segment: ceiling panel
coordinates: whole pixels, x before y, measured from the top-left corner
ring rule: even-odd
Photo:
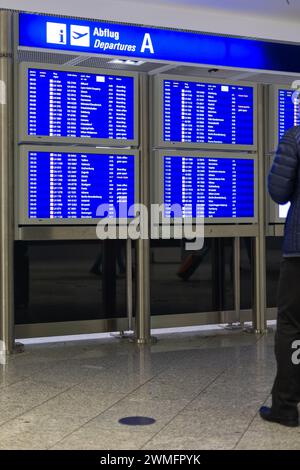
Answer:
[[[35,62],[49,64],[63,64],[71,60],[76,56],[66,53],[62,54],[50,52],[30,50],[19,50],[17,56],[19,62]]]
[[[103,57],[83,55],[78,56],[74,54],[49,52],[45,51],[24,50],[20,49],[17,56],[19,62],[34,62],[46,64],[55,64],[62,65],[79,66],[97,68],[103,68],[103,67],[114,70],[124,70],[142,72],[150,72],[162,67],[162,64],[154,62],[145,62],[138,66],[128,65],[124,63],[123,64],[111,63],[113,59],[112,57]]]
[[[145,62],[138,66],[129,65],[125,64],[121,64],[111,63],[112,58],[106,58],[96,57],[92,56],[94,57],[89,57],[83,61],[78,65],[88,67],[93,67],[98,68],[105,67],[110,69],[125,70],[140,72],[149,72],[154,70],[160,68],[162,64],[160,63],[149,62]]]
[[[233,0],[152,0],[152,3],[158,5],[165,5],[175,7],[184,7],[184,6],[202,9],[203,8],[221,13],[222,10],[228,13],[259,15],[267,16],[269,18],[290,19],[296,22],[300,17],[300,0]],[[139,3],[148,3],[148,0],[133,0]],[[121,1],[125,2],[128,0],[123,0]]]
[[[101,57],[84,55],[78,56],[73,54],[42,51],[26,50],[18,50],[18,62],[34,62],[46,64],[53,64],[73,66],[97,68],[105,68],[113,70],[123,70],[156,74],[154,73],[167,68],[168,69],[164,72],[168,74],[199,77],[205,78],[224,79],[238,81],[250,81],[258,83],[273,84],[282,84],[289,85],[298,77],[291,75],[284,75],[273,73],[263,73],[251,72],[233,69],[211,68],[211,67],[187,65],[166,64],[154,62],[145,62],[139,66],[135,66],[124,64],[111,63],[112,57]]]

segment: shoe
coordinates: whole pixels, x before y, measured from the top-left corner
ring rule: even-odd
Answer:
[[[92,274],[96,275],[97,276],[102,276],[102,271],[96,267],[92,267],[89,272]]]
[[[188,281],[189,277],[189,274],[181,272],[178,272],[177,275],[179,277],[184,281]]]
[[[259,411],[261,418],[267,421],[277,423],[286,426],[291,427],[295,427],[299,426],[299,421],[297,417],[285,417],[277,415],[270,407],[262,406]]]

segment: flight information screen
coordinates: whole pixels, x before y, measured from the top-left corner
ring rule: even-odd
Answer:
[[[216,218],[251,218],[255,217],[254,186],[254,160],[248,159],[177,156],[163,156],[164,184],[164,213],[166,218],[177,217],[176,211],[180,208],[183,218],[191,217]],[[176,205],[175,212],[172,206]]]
[[[232,85],[171,80],[163,80],[163,138],[165,142],[210,143],[221,144],[254,145],[254,120],[253,116],[254,100],[254,89],[248,86]]]
[[[28,151],[28,219],[35,219],[70,219],[97,218],[96,212],[99,205],[104,204],[108,205],[109,213],[104,216],[112,218],[120,216],[120,208],[122,204],[129,208],[135,201],[135,164],[133,155],[100,154],[32,151]]]
[[[134,77],[111,75],[104,75],[93,73],[70,72],[30,68],[28,72],[28,136],[42,136],[105,139],[124,139],[129,140],[134,139]]]
[[[278,123],[278,135],[280,140],[284,133],[290,128],[294,126],[300,125],[300,120],[299,105],[298,101],[293,93],[295,93],[295,90],[278,89],[278,114],[279,118]]]

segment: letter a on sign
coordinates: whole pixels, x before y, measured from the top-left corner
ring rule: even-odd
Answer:
[[[150,34],[149,33],[145,33],[141,49],[141,52],[145,52],[146,49],[150,49],[148,50],[153,54],[154,54],[154,50]]]

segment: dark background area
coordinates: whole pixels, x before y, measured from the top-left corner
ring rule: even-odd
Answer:
[[[71,242],[15,242],[15,300],[17,324],[101,319],[126,317],[126,241],[89,241]],[[233,239],[219,238],[205,240],[204,248],[198,252],[185,250],[185,242],[180,240],[156,240],[151,242],[151,267],[150,271],[151,285],[151,315],[161,315],[206,312],[220,310],[232,310],[234,306],[233,251]],[[241,238],[241,309],[250,309],[253,304],[253,251],[251,238]],[[276,307],[276,295],[280,261],[282,238],[270,237],[266,239],[267,253],[267,307]],[[135,277],[135,266],[132,273]]]

